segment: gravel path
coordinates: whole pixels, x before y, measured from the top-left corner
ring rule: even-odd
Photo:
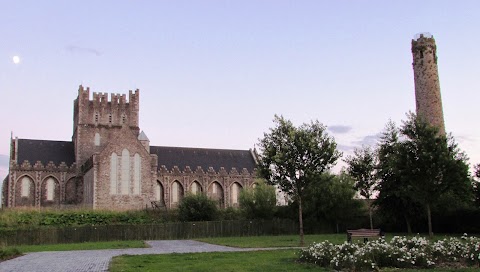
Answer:
[[[79,271],[83,272],[90,271],[108,271],[108,266],[113,257],[126,254],[129,255],[155,254],[183,253],[206,252],[248,251],[260,249],[236,248],[209,244],[201,242],[189,240],[164,240],[160,241],[147,241],[151,248],[112,249],[110,250],[90,250],[68,251],[56,251],[28,253],[26,255],[0,263],[0,272],[12,271],[19,272],[25,271],[48,272],[58,272]]]

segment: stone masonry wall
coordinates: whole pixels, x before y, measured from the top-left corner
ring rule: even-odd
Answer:
[[[425,37],[422,35],[416,40],[412,40],[413,68],[414,74],[416,105],[416,112],[418,117],[422,118],[431,125],[438,127],[441,134],[445,134],[445,127],[444,123],[442,101],[441,97],[437,61],[436,46],[434,38]]]
[[[112,134],[108,144],[97,157],[98,162],[97,177],[95,185],[95,208],[102,209],[115,209],[120,210],[137,209],[141,209],[150,204],[151,199],[155,196],[153,189],[154,181],[151,174],[156,167],[154,164],[152,167],[152,157],[137,138],[137,135],[126,126]],[[129,175],[128,180],[130,181],[127,194],[116,193],[112,194],[110,186],[111,182],[111,156],[114,151],[120,157],[124,149],[128,150],[129,154]],[[140,168],[140,194],[134,194],[134,179],[135,167],[133,159],[135,154],[139,154],[141,163]],[[117,183],[121,187],[122,175],[122,163],[117,163]]]

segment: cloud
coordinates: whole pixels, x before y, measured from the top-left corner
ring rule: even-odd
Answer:
[[[460,141],[458,142],[462,142],[469,143],[477,141],[469,135],[460,135],[458,136],[454,136],[455,140]]]
[[[353,129],[352,128],[351,126],[339,125],[331,125],[333,126],[328,126],[327,129],[333,133],[342,134],[344,134],[349,132]]]
[[[378,134],[374,134],[365,136],[359,140],[351,142],[354,144],[360,146],[366,145],[367,146],[371,146],[376,145],[381,137],[381,133],[376,133]]]
[[[337,144],[337,146],[338,150],[339,150],[343,152],[349,153],[353,152],[353,151],[355,148],[355,146],[351,145]]]
[[[72,45],[68,45],[65,49],[71,53],[74,54],[92,54],[97,56],[101,56],[102,54],[101,52],[95,49],[91,48],[83,47]]]

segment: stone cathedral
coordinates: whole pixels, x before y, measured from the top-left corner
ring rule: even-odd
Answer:
[[[203,193],[216,201],[220,207],[237,206],[240,189],[254,186],[256,161],[256,155],[250,150],[236,150],[151,146],[147,136],[139,127],[139,90],[129,92],[128,99],[126,95],[111,94],[109,99],[107,93],[93,93],[93,99],[90,99],[90,89],[79,86],[78,97],[74,100],[72,141],[59,141],[24,139],[15,138],[11,140],[9,172],[2,189],[3,207],[73,207],[77,206],[95,209],[114,209],[118,210],[141,209],[153,203],[168,208],[174,208],[186,193],[194,194]]]

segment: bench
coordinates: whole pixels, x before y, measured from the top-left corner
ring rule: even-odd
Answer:
[[[356,230],[347,230],[347,240],[348,242],[352,242],[352,238],[364,238],[364,242],[365,244],[368,240],[368,238],[379,237],[384,237],[384,233],[379,229],[358,229]]]

